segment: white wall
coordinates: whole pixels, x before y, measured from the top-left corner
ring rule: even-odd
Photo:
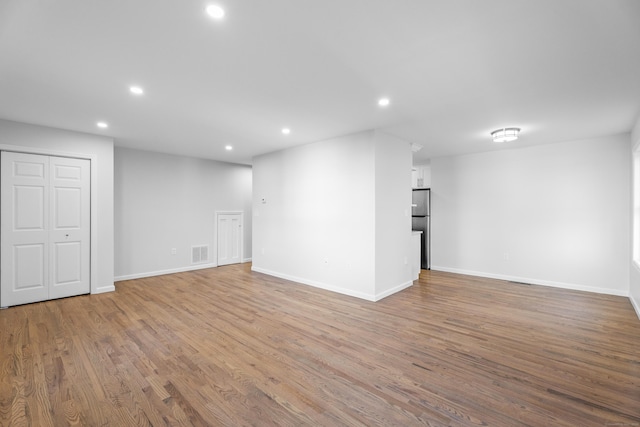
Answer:
[[[91,293],[114,291],[114,235],[113,202],[114,198],[113,187],[113,142],[111,138],[15,122],[0,119],[0,148],[5,149],[16,148],[26,152],[37,152],[49,155],[88,157],[92,160],[92,227],[92,240]]]
[[[412,282],[411,257],[411,212],[412,194],[411,187],[412,151],[407,149],[407,143],[399,139],[377,132],[375,136],[375,246],[376,285],[375,293],[378,298],[394,293]]]
[[[215,234],[215,212],[220,211],[244,211],[243,259],[247,262],[251,257],[251,167],[242,165],[115,147],[115,243],[116,247],[115,268],[116,280],[135,278],[215,266],[217,257]],[[211,262],[206,264],[191,264],[191,246],[209,244]],[[171,248],[176,248],[176,255],[171,254]]]
[[[511,149],[471,155],[436,158],[432,159],[432,265],[433,269],[626,296],[629,292],[630,228],[630,188],[631,176],[629,156],[630,135],[621,135],[517,149]]]
[[[630,269],[630,283],[629,296],[639,318],[640,316],[640,265],[639,265],[632,261]],[[640,117],[639,117],[631,135],[632,143],[632,153],[640,147]],[[633,207],[631,210],[631,215],[633,215]]]
[[[410,238],[410,218],[404,218],[404,212],[410,205],[410,144],[400,142],[396,148],[391,147],[391,142],[373,131],[369,131],[271,153],[254,158],[253,169],[254,241],[253,270],[365,299],[376,300],[411,284],[409,265],[405,281],[405,265],[396,265],[410,246],[398,247]],[[383,251],[379,249],[376,233],[380,229],[378,225],[387,221],[391,231],[406,226],[398,237],[390,238],[381,234],[378,240],[383,244],[388,238],[389,247]],[[390,204],[377,212],[376,197]],[[387,259],[376,255],[377,250],[382,256],[388,251],[398,251]],[[377,274],[380,274],[380,287],[376,287]],[[395,150],[406,150],[407,157]],[[403,191],[407,197],[398,196]]]

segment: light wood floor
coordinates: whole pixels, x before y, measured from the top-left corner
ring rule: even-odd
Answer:
[[[640,426],[640,322],[626,298],[509,283],[502,281],[425,271],[412,287],[375,304],[251,272],[249,263],[206,270],[118,283],[116,293],[76,297],[0,310],[0,426],[83,426],[274,425],[369,426],[373,425],[492,426]]]

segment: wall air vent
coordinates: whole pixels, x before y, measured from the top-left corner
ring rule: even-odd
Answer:
[[[199,246],[192,246],[192,264],[198,264],[205,263],[209,262],[209,245],[201,245]]]

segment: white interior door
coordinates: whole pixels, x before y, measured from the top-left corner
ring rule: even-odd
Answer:
[[[231,213],[227,214],[217,214],[217,251],[218,257],[217,262],[217,266],[239,263],[241,262],[241,243],[242,235],[241,231],[242,223],[242,214],[238,213]]]
[[[49,299],[58,298],[81,294],[90,292],[90,172],[90,160],[52,157],[50,163],[51,175],[50,180],[50,276]]]
[[[45,156],[30,155],[17,153],[2,152],[1,165],[0,227],[1,241],[0,251],[1,284],[0,305],[5,306],[14,305],[44,300],[48,299],[48,291],[49,265],[48,261],[49,241],[48,225],[49,221],[49,158]]]
[[[90,291],[90,161],[10,152],[1,152],[0,239],[0,306],[9,306],[86,293]]]

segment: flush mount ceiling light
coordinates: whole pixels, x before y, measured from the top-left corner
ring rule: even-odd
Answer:
[[[108,124],[105,122],[104,122],[101,121],[96,123],[97,127],[102,128],[100,129],[104,129],[108,128]]]
[[[283,128],[282,131],[283,134],[287,135],[291,133],[291,130],[288,128]]]
[[[137,86],[130,86],[130,88],[129,89],[132,94],[136,95],[140,95],[144,94],[144,90],[141,87]]]
[[[512,127],[508,128],[503,128],[490,132],[494,142],[498,143],[509,142],[517,140],[519,133],[521,129],[519,128]]]
[[[208,5],[206,9],[207,14],[212,18],[218,20],[222,19],[225,15],[225,11],[220,6],[216,5]]]
[[[387,98],[381,98],[380,100],[379,98],[378,104],[379,106],[384,107],[388,106],[390,104],[390,100]]]
[[[229,151],[233,150],[233,147],[230,145],[226,145],[225,148],[228,152]]]

